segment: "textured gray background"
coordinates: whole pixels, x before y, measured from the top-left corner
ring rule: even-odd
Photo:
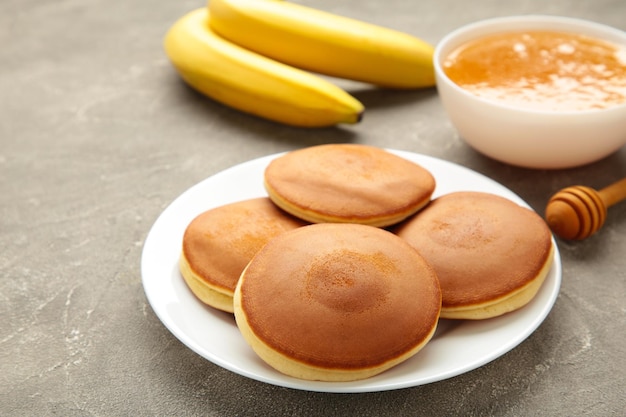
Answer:
[[[184,86],[167,61],[161,45],[165,31],[180,15],[205,3],[197,1],[99,0],[3,0],[0,4],[0,378],[0,416],[153,416],[318,415],[539,416],[623,415],[626,360],[626,204],[612,208],[604,231],[582,243],[559,242],[564,269],[562,290],[551,314],[540,328],[513,351],[479,369],[448,380],[414,388],[379,393],[339,395],[298,391],[257,382],[221,369],[192,352],[166,330],[147,303],[140,280],[140,261],[143,241],[159,213],[184,190],[212,174],[243,161],[281,151],[328,142],[356,142],[423,153],[461,164],[487,175],[509,187],[541,212],[552,192],[578,182],[598,188],[626,175],[626,149],[590,166],[553,172],[525,170],[504,165],[476,154],[460,140],[446,118],[434,89],[415,92],[390,92],[337,80],[366,104],[367,112],[360,125],[309,131],[286,127],[238,113],[204,98]],[[412,2],[401,0],[307,0],[302,3],[402,30],[434,43],[462,24],[487,17],[524,13],[545,13],[582,17],[626,29],[626,2],[622,0],[567,1],[525,0],[448,0]]]

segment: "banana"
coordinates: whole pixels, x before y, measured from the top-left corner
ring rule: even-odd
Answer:
[[[388,88],[417,88],[434,86],[433,46],[412,35],[293,3],[269,0],[209,0],[208,6],[211,14],[210,25],[219,35],[245,48],[293,66],[322,74],[365,82]]]
[[[173,65],[186,83],[207,96],[235,109],[278,122],[298,127],[318,127],[331,126],[340,123],[357,123],[361,118],[364,108],[360,102],[342,89],[318,76],[259,55],[233,44],[214,33],[208,25],[209,13],[207,8],[199,8],[181,17],[168,31],[164,40],[164,48]]]

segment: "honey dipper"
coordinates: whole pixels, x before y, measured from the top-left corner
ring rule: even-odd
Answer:
[[[545,217],[550,228],[555,234],[564,239],[577,240],[583,240],[598,231],[603,225],[605,221],[608,207],[626,199],[626,177],[598,191],[592,188],[578,185],[565,188],[554,194],[547,203]]]

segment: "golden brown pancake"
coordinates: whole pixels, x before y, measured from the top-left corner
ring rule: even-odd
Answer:
[[[414,355],[430,340],[436,328],[441,305],[441,294],[437,278],[433,270],[420,255],[403,240],[385,230],[366,225],[325,223],[307,226],[284,233],[271,241],[254,257],[241,276],[234,299],[236,321],[244,337],[260,358],[280,372],[300,379],[330,381],[350,381],[370,377],[394,366]]]
[[[533,211],[502,197],[482,192],[455,192],[435,199],[422,211],[396,227],[393,231],[419,251],[434,268],[439,278],[442,291],[442,318],[483,319],[498,316],[522,307],[534,297],[542,284],[551,266],[554,250],[550,231],[541,217]]]
[[[185,281],[193,293],[203,302],[215,308],[228,312],[233,312],[233,294],[240,275],[249,261],[270,239],[287,231],[305,225],[306,223],[289,215],[277,207],[267,198],[256,198],[221,206],[207,211],[197,216],[188,226],[184,234],[180,262],[180,271]]]
[[[334,222],[356,223],[382,227],[394,224],[416,212],[428,203],[435,188],[435,179],[428,170],[410,161],[379,148],[356,144],[326,144],[292,151],[273,160],[265,171],[265,186],[272,201],[289,213],[313,223]]]

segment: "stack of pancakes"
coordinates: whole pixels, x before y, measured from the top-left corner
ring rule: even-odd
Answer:
[[[260,358],[279,371],[298,378],[327,381],[349,381],[371,377],[402,362],[416,354],[432,338],[440,318],[461,319],[487,319],[521,308],[535,296],[550,268],[554,250],[549,229],[538,214],[497,195],[477,192],[456,192],[431,200],[437,182],[429,171],[415,163],[375,147],[352,144],[330,144],[296,150],[274,159],[265,170],[264,181],[268,196],[218,207],[200,214],[187,227],[183,239],[180,270],[191,291],[205,304],[233,314],[244,338]]]

